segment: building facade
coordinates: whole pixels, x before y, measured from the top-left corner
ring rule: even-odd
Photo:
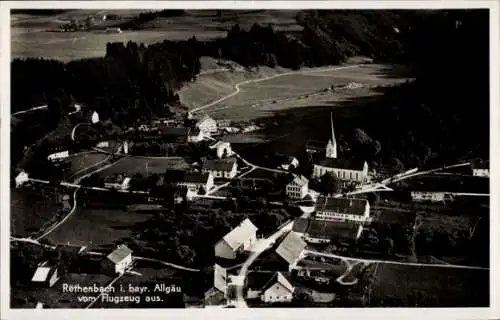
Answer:
[[[313,168],[313,177],[318,178],[322,177],[325,173],[335,174],[338,178],[344,185],[351,183],[358,185],[366,182],[368,177],[368,164],[364,161],[334,159],[332,158],[327,158],[322,160],[315,164]]]
[[[347,198],[318,197],[315,207],[315,219],[320,220],[327,220],[334,221],[345,220],[359,222],[368,222],[370,219],[370,206],[367,200],[363,199]]]
[[[237,173],[237,163],[236,158],[232,157],[231,158],[217,159],[212,159],[206,160],[203,164],[202,168],[202,172],[206,173],[210,173],[216,178],[220,178],[231,179],[235,177]]]
[[[301,199],[305,197],[305,196],[308,192],[308,181],[305,177],[301,176],[296,176],[291,182],[286,185],[286,193],[289,198],[294,199]]]
[[[207,115],[202,118],[196,123],[196,127],[197,127],[206,135],[216,134],[218,131],[217,126],[217,122],[213,119]]]
[[[18,188],[22,187],[25,183],[29,181],[29,177],[28,173],[27,173],[23,170],[16,176],[15,181],[16,188]]]
[[[447,198],[446,194],[443,192],[420,191],[413,191],[412,190],[411,195],[413,201],[422,202],[441,202],[446,200]]]
[[[266,303],[287,302],[291,302],[293,298],[294,288],[292,284],[279,272],[278,271],[274,277],[271,280],[265,287],[261,296],[261,300]]]

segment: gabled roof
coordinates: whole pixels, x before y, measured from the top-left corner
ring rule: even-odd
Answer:
[[[248,218],[243,220],[239,225],[223,237],[223,240],[234,250],[239,247],[256,232],[257,228]]]
[[[226,281],[227,277],[227,273],[226,269],[217,264],[215,264],[214,269],[214,287],[219,290],[225,294],[226,292],[227,286]]]
[[[293,286],[289,281],[289,280],[285,278],[285,277],[282,273],[278,272],[277,271],[274,275],[266,285],[264,286],[263,291],[265,291],[276,283],[278,283],[282,285],[284,287],[291,292],[295,291]]]
[[[361,224],[352,222],[335,221],[315,220],[311,220],[309,225],[305,233],[309,236],[313,238],[327,239],[336,238],[350,240],[356,240],[359,230],[362,226]]]
[[[301,218],[299,217],[294,219],[292,230],[295,232],[299,233],[303,233],[307,230],[309,223],[310,220],[306,218]]]
[[[362,160],[354,159],[349,160],[345,159],[329,158],[325,158],[318,161],[317,164],[318,165],[326,167],[333,168],[352,170],[362,171],[364,166],[366,162]]]
[[[34,282],[44,282],[57,270],[56,266],[51,266],[48,261],[45,261],[39,265],[34,274],[32,278],[33,283]]]
[[[210,159],[206,160],[203,164],[203,170],[214,171],[223,171],[227,172],[231,171],[233,167],[236,163],[236,158],[232,157],[231,158],[219,159]]]
[[[277,254],[290,264],[293,264],[299,257],[302,252],[306,246],[306,244],[295,232],[291,231],[286,236],[275,250]]]
[[[107,257],[107,259],[116,264],[120,262],[130,254],[132,253],[132,250],[130,249],[125,245],[120,245],[117,249],[110,253]]]
[[[366,199],[350,198],[338,198],[319,196],[316,202],[315,209],[316,212],[327,211],[331,211],[343,214],[364,215],[365,207],[368,202]]]
[[[301,175],[297,175],[299,176],[295,176],[293,180],[289,183],[293,183],[297,185],[302,186],[308,183],[308,179]]]

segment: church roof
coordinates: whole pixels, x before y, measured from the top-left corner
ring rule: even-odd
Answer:
[[[322,166],[332,168],[337,168],[342,169],[353,170],[362,171],[365,163],[365,161],[356,159],[347,160],[345,159],[329,158],[325,158],[320,160],[315,164]]]

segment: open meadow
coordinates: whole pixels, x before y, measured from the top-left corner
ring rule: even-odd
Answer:
[[[472,270],[445,268],[404,266],[387,264],[380,264],[376,267],[375,282],[371,297],[371,303],[376,306],[407,307],[485,307],[489,306],[489,270]]]
[[[182,158],[158,158],[136,157],[127,157],[119,160],[112,166],[100,172],[100,175],[104,176],[125,173],[130,176],[131,176],[137,173],[144,175],[149,174],[157,174],[164,173],[168,169],[178,169],[180,170],[189,168],[189,164],[185,162]]]
[[[77,176],[84,174],[89,170],[99,168],[99,164],[103,164],[108,157],[108,155],[103,153],[95,152],[83,152],[70,157],[69,160],[71,162],[71,166],[65,174],[68,179],[73,179]]]

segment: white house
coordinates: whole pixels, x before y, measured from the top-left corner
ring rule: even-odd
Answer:
[[[29,177],[28,173],[27,173],[23,170],[16,176],[15,180],[16,188],[18,188],[22,187],[25,183],[29,181]]]
[[[109,141],[102,141],[98,143],[97,142],[96,148],[109,148]]]
[[[293,157],[287,157],[283,163],[281,164],[281,168],[285,170],[289,170],[293,168],[297,168],[299,166],[299,162],[297,158]]]
[[[261,300],[267,303],[284,302],[288,302],[292,301],[293,297],[294,289],[293,285],[278,271],[275,275],[263,289],[263,292],[261,296]]]
[[[422,202],[441,202],[447,199],[447,197],[446,193],[442,192],[424,191],[412,191],[411,194],[412,200],[416,201],[417,202],[421,201]]]
[[[346,220],[360,222],[366,222],[370,220],[370,207],[368,201],[364,199],[350,198],[336,198],[320,196],[316,201],[315,210],[315,219],[320,220],[332,220],[339,221]]]
[[[99,119],[99,115],[95,110],[92,114],[91,118],[91,122],[94,124],[99,122],[100,121]]]
[[[130,186],[130,184],[131,178],[123,175],[118,175],[117,177],[109,176],[111,177],[106,177],[105,180],[104,187],[107,188],[121,190],[127,190]]]
[[[214,185],[214,176],[210,173],[188,172],[183,171],[178,174],[173,174],[169,175],[165,178],[177,186],[183,187],[181,186],[187,187],[190,192],[191,197],[193,192],[197,194],[202,188],[206,191],[210,190]],[[163,175],[159,178],[162,179]]]
[[[207,115],[204,116],[204,117],[199,120],[196,124],[196,128],[197,126],[205,135],[209,135],[217,133],[217,122],[213,119]]]
[[[66,158],[69,157],[69,152],[67,149],[66,151],[62,151],[58,152],[48,155],[47,159],[50,161],[53,161]]]
[[[39,264],[39,265],[34,274],[32,278],[32,282],[38,284],[36,285],[52,287],[58,280],[59,278],[58,271],[56,266],[51,266],[48,261],[44,261],[43,263]]]
[[[292,199],[302,199],[307,194],[308,190],[308,179],[302,176],[295,176],[293,180],[289,183],[286,186],[286,195]]]
[[[243,221],[235,228],[228,233],[220,240],[216,243],[215,248],[215,256],[218,257],[228,259],[235,259],[238,253],[242,252],[247,251],[255,244],[256,240],[256,234],[257,228],[248,218]]]
[[[471,162],[471,166],[472,172],[474,176],[485,177],[489,177],[490,175],[489,165],[489,161],[480,159],[476,159],[472,161]]]
[[[125,245],[121,245],[107,256],[105,262],[106,266],[111,266],[112,270],[117,274],[123,274],[126,270],[132,263],[132,251]]]
[[[358,240],[361,236],[363,229],[363,224],[360,222],[356,222],[348,220],[324,220],[310,219],[308,224],[301,237],[307,242],[313,244],[319,244],[330,243],[333,238],[342,242],[348,241],[352,242]]]
[[[218,141],[213,145],[209,147],[210,149],[215,150],[218,158],[220,159],[231,156],[234,154],[232,150],[231,145],[229,142]]]
[[[202,171],[206,173],[210,173],[216,178],[222,178],[231,179],[235,177],[237,173],[237,163],[236,158],[232,157],[231,158],[217,159],[208,159],[203,162]]]

